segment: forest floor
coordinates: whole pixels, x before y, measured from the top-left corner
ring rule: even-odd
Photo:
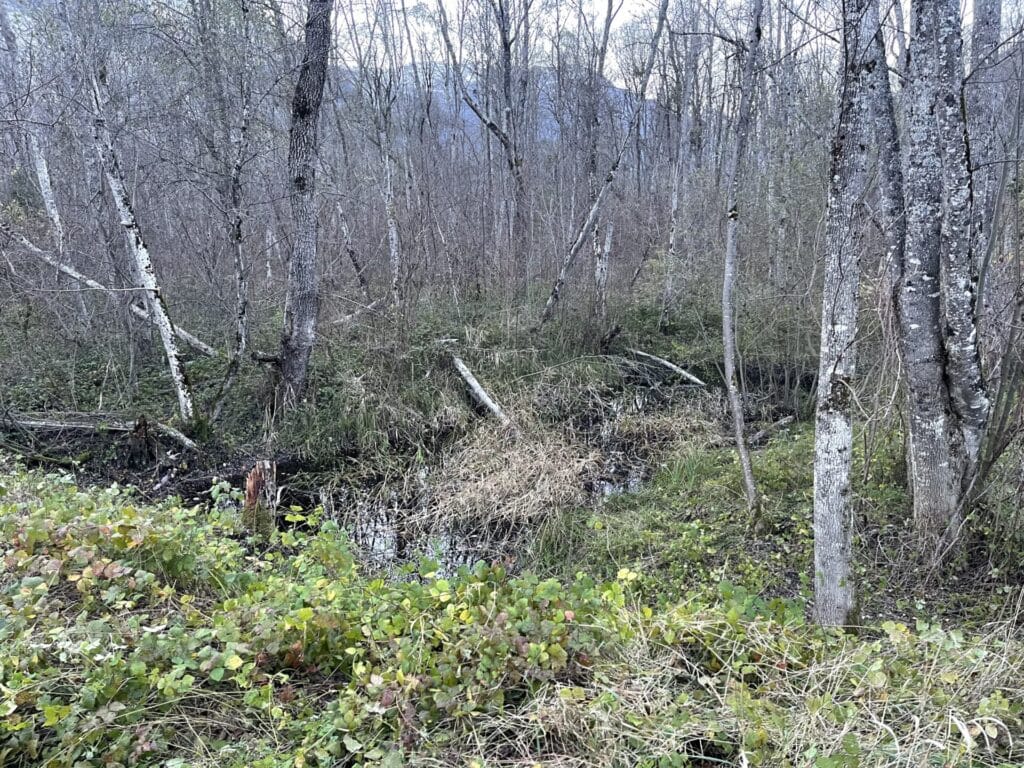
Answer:
[[[961,555],[938,573],[917,566],[898,435],[876,430],[857,442],[855,488],[860,629],[843,635],[810,624],[813,429],[803,420],[808,402],[800,365],[752,364],[751,432],[765,431],[755,442],[754,468],[765,503],[759,519],[748,516],[715,376],[716,349],[690,327],[667,335],[626,331],[611,354],[580,353],[578,342],[538,347],[498,331],[460,330],[454,347],[514,419],[509,430],[473,413],[451,368],[452,327],[427,328],[389,353],[355,339],[319,359],[311,400],[281,420],[263,410],[268,381],[257,369],[242,380],[233,407],[196,456],[160,439],[141,459],[125,436],[8,433],[0,473],[0,765],[27,766],[651,766],[1016,766],[1024,763],[1024,644],[1019,547],[981,518]],[[243,471],[268,454],[279,461],[283,501],[270,537],[252,537],[238,508]],[[98,410],[102,400],[82,360],[73,399],[45,375],[4,384],[18,410]],[[145,412],[160,420],[159,367],[120,414]],[[664,356],[712,384],[700,389],[632,355],[633,348]],[[216,371],[194,368],[198,388],[212,391]]]

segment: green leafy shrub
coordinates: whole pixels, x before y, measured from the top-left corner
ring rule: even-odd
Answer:
[[[1023,645],[1010,626],[972,637],[931,624],[885,624],[856,638],[807,627],[799,602],[764,598],[741,584],[721,583],[716,594],[654,604],[645,598],[650,572],[623,566],[602,582],[581,574],[560,581],[533,575],[509,576],[500,566],[480,564],[445,580],[429,560],[387,579],[365,575],[352,556],[346,534],[316,511],[291,514],[304,528],[275,533],[267,546],[241,536],[235,511],[141,504],[121,489],[79,491],[67,476],[29,473],[5,463],[0,509],[0,765],[69,768],[120,766],[302,766],[495,765],[698,766],[713,764],[781,766],[988,766],[1021,764]],[[697,526],[692,544],[695,552],[705,534]]]

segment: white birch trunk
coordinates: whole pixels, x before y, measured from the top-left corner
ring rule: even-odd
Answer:
[[[33,243],[22,234],[13,230],[0,218],[0,232],[21,245],[40,260],[89,289],[104,293],[117,299],[116,291],[90,278],[71,266],[61,262]],[[174,326],[174,334],[185,343],[205,356],[216,357],[217,351],[184,329]],[[128,306],[133,315],[146,322],[155,326],[154,318],[147,309],[133,302]]]
[[[104,174],[129,247],[129,254],[136,268],[140,282],[139,286],[145,293],[149,313],[162,341],[173,386],[177,397],[180,416],[185,424],[190,424],[195,418],[194,400],[177,345],[174,327],[170,320],[160,287],[157,282],[151,258],[134,211],[104,114],[105,102],[103,87],[94,74],[92,80],[92,94],[94,105],[94,137],[97,149],[102,161]]]
[[[235,160],[230,177],[228,193],[229,211],[228,233],[233,255],[236,294],[235,305],[235,337],[230,359],[211,414],[211,423],[219,419],[238,374],[248,345],[249,330],[248,307],[248,278],[249,268],[244,250],[243,227],[245,216],[243,205],[242,173],[248,137],[248,103],[243,106],[242,122],[235,141],[236,147]]]

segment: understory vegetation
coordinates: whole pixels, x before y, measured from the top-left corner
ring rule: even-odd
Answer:
[[[594,458],[539,423],[517,438],[481,424],[447,452],[455,467],[437,470],[441,514],[451,520],[487,505],[530,522],[530,543],[516,559],[490,559],[448,573],[425,550],[386,570],[366,562],[335,512],[293,505],[267,540],[250,536],[242,525],[238,490],[220,482],[201,503],[147,502],[125,487],[80,488],[71,473],[43,473],[4,459],[0,503],[3,567],[0,583],[0,763],[15,766],[600,766],[1015,766],[1024,761],[1024,658],[1015,570],[1000,571],[996,549],[979,540],[965,555],[990,561],[949,564],[939,590],[923,570],[907,565],[907,500],[898,479],[898,445],[858,455],[858,558],[863,601],[859,633],[820,629],[807,619],[811,586],[810,475],[813,435],[804,424],[781,428],[754,457],[767,502],[760,520],[749,520],[739,488],[737,463],[705,403],[691,397],[661,412],[620,416],[617,433],[650,446],[651,479],[637,488],[596,501],[533,484],[537,471],[576,457],[562,482],[583,473]],[[535,453],[519,450],[527,438]]]
[[[877,768],[1023,768],[1024,756],[1024,268],[1021,130],[1024,107],[1024,4],[992,0],[621,0],[89,0],[0,0],[0,768]]]
[[[250,368],[238,386],[249,391],[207,442],[206,462],[171,448],[141,469],[124,462],[125,438],[84,435],[65,471],[26,468],[57,452],[52,441],[10,434],[0,473],[0,649],[0,764],[18,766],[610,766],[1014,766],[1024,761],[1024,641],[1020,635],[1018,545],[1014,538],[1016,454],[1008,454],[960,556],[936,575],[915,559],[898,423],[866,425],[855,453],[856,558],[861,598],[858,633],[820,629],[811,621],[813,440],[800,373],[814,365],[760,339],[762,357],[748,362],[754,462],[764,501],[759,516],[748,515],[716,377],[717,347],[702,340],[700,321],[677,318],[668,333],[644,333],[650,319],[638,313],[606,354],[577,354],[578,339],[526,339],[498,328],[427,324],[370,364],[360,338],[329,346],[315,362],[310,398],[283,419],[261,414],[266,375]],[[244,523],[241,490],[217,474],[217,462],[258,453],[270,442],[300,468],[285,478],[277,528],[267,537],[253,536]],[[475,416],[445,361],[455,346],[515,419],[511,429]],[[405,545],[384,563],[358,534],[361,509],[403,509],[397,530]],[[48,387],[45,380],[8,388],[10,401],[27,410],[33,393],[59,409],[89,395],[89,386]],[[119,407],[152,414],[169,401],[142,365]],[[713,386],[692,387],[629,353],[640,348],[679,362]],[[434,533],[456,531],[466,551],[458,562],[444,562]],[[180,470],[179,479],[153,489],[169,467]]]

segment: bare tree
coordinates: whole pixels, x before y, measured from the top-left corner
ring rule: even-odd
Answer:
[[[669,313],[675,300],[675,279],[678,272],[683,233],[681,199],[684,192],[682,185],[694,170],[695,160],[693,149],[694,137],[691,103],[696,79],[698,75],[697,64],[700,52],[699,36],[695,39],[683,39],[684,52],[681,62],[675,38],[671,39],[672,60],[676,73],[679,115],[676,157],[673,170],[670,202],[669,231],[666,258],[666,268],[659,325],[663,331],[666,327]]]
[[[728,154],[723,175],[727,195],[726,208],[726,241],[722,299],[722,318],[725,382],[732,416],[735,441],[741,465],[748,509],[752,512],[758,509],[759,500],[748,449],[746,443],[743,409],[736,373],[735,301],[734,297],[737,274],[739,222],[740,213],[738,204],[739,184],[739,166],[744,153],[751,126],[755,80],[755,67],[762,34],[761,21],[763,10],[763,0],[752,0],[750,6],[750,25],[744,45],[738,110],[732,148]]]
[[[285,303],[285,316],[280,355],[281,385],[280,395],[284,404],[294,403],[304,394],[308,381],[309,360],[316,336],[319,305],[319,281],[317,267],[316,157],[319,143],[318,125],[331,45],[331,14],[334,0],[310,0],[305,30],[305,47],[293,98],[288,160],[290,198],[295,228],[294,244],[290,255]]]
[[[974,301],[976,273],[972,267],[970,228],[970,187],[960,89],[962,80],[961,25],[958,1],[945,0],[912,4],[914,32],[910,44],[905,184],[907,235],[899,297],[900,318],[909,397],[910,457],[915,521],[927,550],[959,534],[963,494],[973,472],[988,414],[988,399],[980,371]]]
[[[524,262],[527,246],[527,190],[525,172],[525,157],[521,133],[529,78],[530,16],[533,0],[522,0],[517,14],[512,0],[488,0],[488,8],[493,17],[498,39],[500,66],[500,117],[495,117],[487,105],[474,96],[466,82],[459,56],[452,41],[449,19],[443,1],[437,0],[439,30],[449,57],[458,94],[491,135],[500,143],[505,156],[505,163],[511,180],[512,192],[509,200],[511,225],[508,230],[509,250],[512,262],[522,272],[526,266]]]
[[[538,324],[538,328],[551,320],[557,307],[570,270],[583,246],[596,225],[605,198],[615,179],[624,155],[632,137],[638,129],[642,115],[646,108],[647,87],[653,71],[659,44],[667,16],[668,0],[662,0],[658,12],[656,26],[647,58],[641,73],[640,85],[636,102],[629,119],[628,126],[588,210],[563,258],[556,278],[546,301]]]

